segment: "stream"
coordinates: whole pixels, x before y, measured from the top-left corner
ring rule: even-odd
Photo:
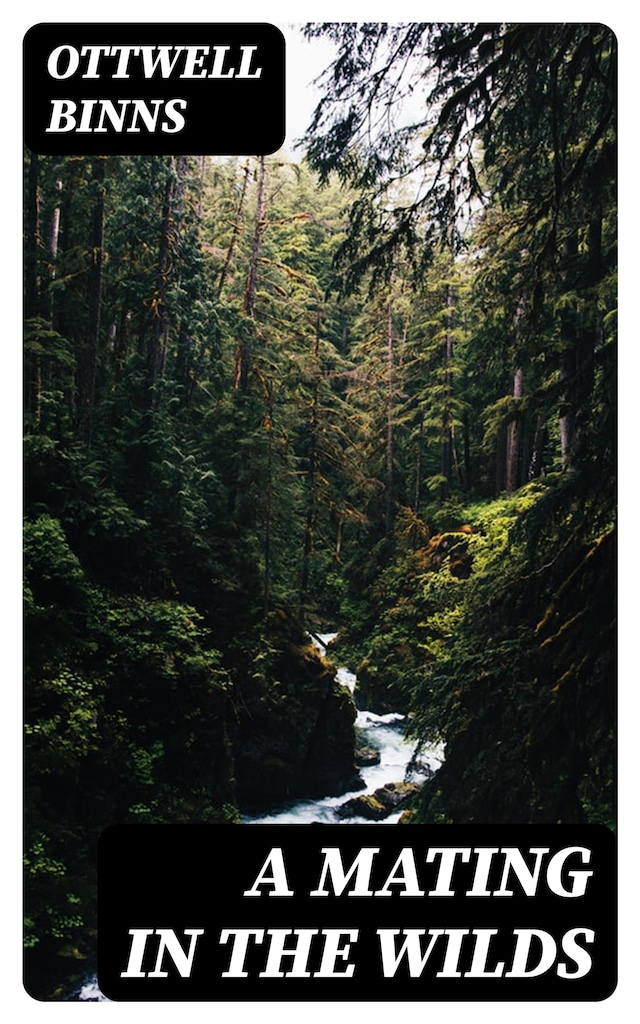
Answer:
[[[303,800],[285,804],[276,811],[255,816],[243,816],[242,824],[304,824],[315,823],[338,824],[397,824],[403,809],[396,810],[380,821],[371,821],[362,817],[340,818],[338,808],[351,798],[372,793],[387,783],[409,781],[420,783],[437,771],[444,758],[443,746],[436,746],[422,750],[419,768],[410,772],[408,768],[413,752],[413,744],[404,738],[405,715],[397,713],[379,715],[369,710],[358,710],[355,726],[359,746],[376,748],[380,756],[379,763],[359,769],[360,775],[366,786],[340,795],[312,800]],[[96,975],[90,975],[68,998],[81,1001],[107,1001],[98,988]],[[355,696],[357,677],[344,666],[337,669],[337,681]],[[330,644],[337,634],[329,633],[311,637],[321,654],[326,655]]]
[[[401,817],[402,808],[379,821],[373,822],[362,817],[340,818],[337,812],[339,807],[352,798],[372,793],[391,782],[413,781],[419,784],[440,768],[443,758],[443,748],[435,746],[422,751],[419,769],[408,773],[408,766],[413,753],[413,744],[404,739],[405,716],[398,713],[379,715],[367,710],[358,710],[355,726],[359,745],[377,749],[380,756],[380,763],[359,769],[365,787],[335,796],[290,803],[271,813],[242,817],[243,824],[296,824],[315,823],[338,824],[396,824]],[[345,667],[338,667],[336,680],[355,696],[357,677]],[[322,655],[326,655],[330,644],[337,634],[329,633],[312,637],[314,644]]]

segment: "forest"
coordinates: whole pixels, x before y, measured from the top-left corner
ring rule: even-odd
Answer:
[[[63,980],[90,963],[95,936],[95,841],[112,822],[240,823],[242,814],[298,796],[344,792],[354,780],[354,699],[337,681],[335,666],[311,645],[310,632],[337,630],[336,657],[353,668],[368,708],[403,711],[417,752],[432,740],[445,744],[445,761],[402,818],[406,824],[597,822],[616,827],[616,42],[603,24],[311,24],[305,37],[333,40],[336,57],[324,73],[322,96],[297,156],[52,156],[24,153],[25,946],[27,989],[38,998],[60,998]]]

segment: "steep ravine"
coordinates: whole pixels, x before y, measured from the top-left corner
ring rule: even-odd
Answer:
[[[402,805],[376,821],[366,816],[352,813],[343,817],[345,805],[364,797],[371,797],[383,788],[407,781],[419,785],[437,771],[443,759],[443,748],[435,747],[422,752],[419,770],[407,773],[414,746],[405,740],[403,727],[405,716],[395,712],[380,715],[365,709],[359,709],[355,719],[356,740],[359,751],[375,752],[375,762],[360,767],[358,784],[352,789],[333,795],[287,801],[278,808],[267,813],[243,815],[242,824],[303,824],[308,823],[343,824],[397,824],[403,812]],[[98,987],[96,975],[88,976],[68,998],[81,1001],[105,1001]],[[345,667],[339,667],[334,680],[344,691],[344,697],[357,702],[357,677]],[[336,634],[324,634],[314,638],[314,643],[323,657],[327,656],[329,645]],[[327,778],[331,779],[334,773],[327,771]]]
[[[361,783],[352,790],[336,795],[287,802],[273,812],[243,816],[244,824],[359,823],[396,824],[402,813],[402,806],[376,821],[367,816],[351,813],[344,817],[345,805],[393,784],[407,782],[419,785],[439,768],[443,754],[441,747],[433,747],[422,753],[419,769],[406,775],[413,751],[413,745],[404,739],[405,716],[395,711],[380,715],[365,709],[358,709],[355,723],[357,742],[360,748],[373,748],[379,755],[378,762],[360,768]],[[351,692],[357,702],[357,677],[345,667],[338,667],[336,681]],[[336,634],[322,634],[313,639],[323,657],[327,654],[330,644]]]

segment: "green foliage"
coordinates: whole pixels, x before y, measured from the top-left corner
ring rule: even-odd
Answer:
[[[422,798],[419,820],[613,820],[613,542],[615,479],[615,312],[614,41],[604,25],[348,25],[310,28],[335,40],[338,52],[309,137],[309,161],[294,166],[282,157],[215,162],[191,157],[42,157],[25,154],[25,688],[27,940],[32,950],[77,944],[93,925],[92,843],[110,821],[238,821],[237,793],[257,803],[344,784],[352,759],[353,705],[305,639],[303,626],[338,626],[343,655],[359,672],[361,691],[372,708],[408,711],[417,743],[444,738],[448,760]],[[401,96],[424,91],[424,124],[401,123]]]
[[[25,918],[24,944],[26,949],[34,948],[44,939],[66,940],[83,925],[83,916],[78,911],[79,897],[69,890],[66,868],[63,862],[52,857],[49,851],[50,841],[48,836],[40,835],[30,843],[24,857],[26,888],[33,901],[31,912]]]
[[[607,519],[608,494],[601,495],[600,510],[586,509],[584,488],[574,483],[535,484],[495,501],[452,507],[440,514],[440,531],[415,543],[415,535],[405,534],[409,544],[369,582],[363,605],[369,616],[351,619],[341,634],[340,656],[357,667],[359,704],[379,711],[402,710],[410,714],[410,731],[418,747],[444,742],[447,760],[421,794],[414,821],[537,822],[574,821],[615,822],[615,586],[613,533]]]
[[[478,535],[469,539],[474,571],[451,602],[452,586],[429,579],[422,595],[435,605],[420,627],[426,635],[421,645],[425,653],[423,683],[416,689],[412,733],[421,739],[445,739],[447,751],[445,766],[425,793],[418,820],[513,821],[615,821],[615,796],[612,786],[614,751],[612,740],[615,720],[613,623],[611,533],[591,538],[579,527],[568,533],[578,511],[565,503],[560,532],[549,533],[535,556],[529,555],[521,538],[544,496],[524,492],[500,507],[492,505]]]
[[[196,610],[175,602],[151,600],[137,596],[119,597],[90,584],[57,519],[43,515],[25,523],[25,628],[28,639],[25,660],[26,927],[25,940],[28,948],[72,941],[85,943],[94,918],[93,848],[100,830],[115,821],[236,821],[225,722],[227,675]]]

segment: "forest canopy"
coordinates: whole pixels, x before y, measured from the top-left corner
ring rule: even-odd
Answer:
[[[91,843],[112,821],[238,821],[245,808],[287,797],[294,780],[309,792],[337,784],[327,761],[348,765],[353,709],[327,662],[310,652],[307,631],[337,629],[340,657],[355,668],[367,706],[406,712],[417,749],[435,739],[446,744],[446,761],[410,811],[414,822],[615,822],[616,408],[616,40],[605,26],[588,24],[338,24],[307,25],[306,36],[333,39],[336,51],[301,154],[212,160],[194,156],[44,156],[24,151],[25,685],[27,944],[33,955],[80,948],[93,924]],[[321,740],[303,731],[311,707],[324,724]]]

